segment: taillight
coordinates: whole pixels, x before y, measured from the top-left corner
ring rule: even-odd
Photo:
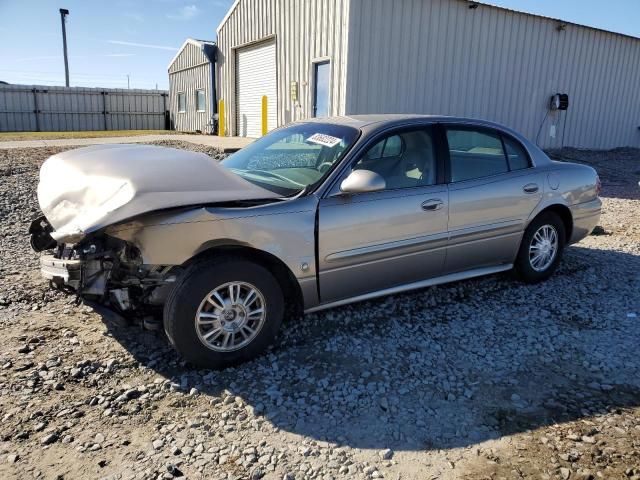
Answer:
[[[600,179],[599,176],[596,176],[596,193],[599,197],[602,191],[602,184]]]

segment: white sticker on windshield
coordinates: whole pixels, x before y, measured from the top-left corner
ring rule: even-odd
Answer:
[[[307,139],[306,141],[309,142],[329,147],[333,147],[337,145],[341,142],[341,139],[326,134],[316,133]]]

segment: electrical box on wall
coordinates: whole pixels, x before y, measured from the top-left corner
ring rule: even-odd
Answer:
[[[569,98],[568,94],[557,93],[551,97],[549,109],[553,111],[560,110],[564,111],[568,109],[569,105]]]
[[[290,85],[290,93],[291,101],[293,102],[297,102],[298,100],[298,82],[296,81],[292,81]]]

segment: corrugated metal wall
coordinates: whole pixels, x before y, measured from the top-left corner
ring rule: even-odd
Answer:
[[[203,52],[201,47],[188,43],[169,68],[170,96],[170,108],[173,129],[180,131],[195,131],[208,132],[212,126],[206,125],[211,122],[214,111],[213,104],[215,97],[213,90],[212,76],[213,66]],[[196,110],[196,93],[197,89],[204,89],[206,98],[206,109],[203,113]],[[178,112],[178,92],[184,92],[186,100],[186,111],[182,113]]]
[[[313,62],[322,59],[330,59],[332,68],[331,115],[344,114],[346,78],[347,25],[350,0],[240,0],[218,31],[219,98],[225,99],[227,134],[236,135],[235,84],[235,49],[248,44],[275,37],[277,57],[277,93],[278,125],[311,116],[312,106],[312,84]],[[291,101],[291,84],[295,80],[298,84],[298,102]]]
[[[485,118],[506,124],[535,140],[540,130],[539,144],[545,147],[571,146],[590,148],[610,148],[618,146],[640,146],[640,40],[571,24],[560,30],[558,21],[484,5],[472,10],[466,1],[452,0],[352,0],[349,33],[348,83],[346,113],[430,113]],[[558,92],[570,94],[569,111],[550,114],[540,129],[551,95]],[[551,125],[556,125],[556,138],[550,137]]]
[[[71,131],[104,130],[165,129],[165,112],[167,108],[167,92],[154,90],[85,88],[23,85],[0,85],[0,131]]]

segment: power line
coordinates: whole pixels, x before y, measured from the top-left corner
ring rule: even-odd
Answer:
[[[60,72],[51,71],[29,70],[20,70],[4,69],[0,69],[0,73],[26,74],[31,75],[59,75]],[[80,76],[85,77],[94,77],[98,78],[107,77],[112,77],[121,78],[127,74],[112,74],[104,73],[106,74],[74,72],[73,76],[76,77]],[[145,77],[141,77],[144,79]]]

